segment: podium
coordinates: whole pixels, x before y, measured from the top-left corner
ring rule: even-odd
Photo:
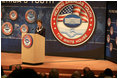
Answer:
[[[26,33],[22,33],[22,41],[21,40],[22,46],[22,53],[21,57],[23,65],[24,64],[35,65],[42,64],[44,62],[45,54],[45,37],[42,36],[38,34]],[[30,35],[31,36],[33,40],[32,41],[32,46],[30,47],[25,47],[23,43],[23,39],[25,39],[23,37],[26,35]]]

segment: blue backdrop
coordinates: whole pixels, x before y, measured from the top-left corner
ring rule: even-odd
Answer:
[[[107,36],[106,39],[106,58],[116,63],[117,63],[117,46],[116,42],[117,34],[117,2],[116,1],[112,2],[107,2],[107,21],[109,17],[111,20],[111,24],[109,27],[107,23],[106,27],[107,25],[107,30],[106,35],[110,35],[110,42],[107,42]],[[113,27],[113,36],[110,32],[110,28]],[[110,43],[113,45],[111,52],[110,50]]]
[[[28,2],[27,4],[22,2],[18,4],[17,3],[13,3],[5,2],[6,1],[2,2],[2,20],[1,24],[3,24],[5,22],[10,22],[13,26],[14,29],[12,34],[9,36],[7,36],[2,33],[1,34],[1,49],[2,51],[13,52],[21,52],[21,36],[20,27],[23,23],[24,24],[28,25],[29,29],[29,32],[27,33],[34,33],[35,31],[36,26],[36,22],[35,22],[32,24],[28,23],[25,19],[25,14],[27,10],[32,9],[36,11],[37,17],[38,18],[42,20],[43,24],[43,25],[46,29],[46,50],[46,55],[50,55],[67,56],[81,57],[98,58],[104,58],[104,49],[105,37],[105,33],[106,15],[106,2],[104,1],[100,2],[102,1],[86,1],[89,3],[93,10],[95,14],[96,20],[96,27],[93,35],[90,40],[86,42],[87,43],[79,46],[73,47],[66,46],[62,44],[58,41],[56,39],[53,34],[51,30],[51,26],[50,21],[52,12],[54,8],[58,2],[58,1],[47,2],[41,3],[37,3],[33,2],[33,3],[29,1]],[[17,20],[14,21],[10,20],[9,15],[9,14],[11,10],[15,10],[18,14],[18,16]]]

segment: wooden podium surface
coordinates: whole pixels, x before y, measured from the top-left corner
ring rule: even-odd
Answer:
[[[39,64],[44,62],[45,54],[45,37],[42,36],[38,34],[26,33],[22,33],[22,40],[23,40],[23,36],[27,34],[31,35],[33,39],[33,43],[31,47],[27,48],[23,45],[23,41],[20,43],[22,43],[22,56],[21,54],[22,59],[22,63],[30,64],[34,65],[32,64],[36,65],[34,64]]]

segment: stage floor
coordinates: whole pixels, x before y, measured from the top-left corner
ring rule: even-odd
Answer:
[[[41,71],[43,72],[47,72],[48,70],[48,73],[51,68],[55,68],[60,70],[60,72],[71,74],[72,72],[76,70],[80,70],[82,71],[84,67],[90,67],[91,70],[96,71],[103,71],[107,68],[109,68],[116,72],[117,72],[117,64],[114,63],[110,61],[106,60],[97,60],[93,59],[79,58],[66,57],[50,56],[46,56],[45,59],[44,64],[40,65],[36,65],[34,66],[30,65],[26,65],[22,64],[21,55],[22,54],[8,53],[2,52],[1,55],[1,65],[4,67],[9,67],[10,65],[21,64],[22,67],[27,68],[34,68],[37,72],[39,69],[40,73]],[[44,70],[40,70],[42,69],[50,69],[45,71]],[[66,72],[66,70],[67,70],[69,71]],[[61,71],[64,70],[65,70],[65,71]]]

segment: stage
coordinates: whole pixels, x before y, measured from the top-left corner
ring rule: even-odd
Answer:
[[[90,69],[94,71],[94,72],[97,77],[99,73],[104,71],[107,68],[113,69],[112,70],[114,74],[114,76],[117,72],[117,64],[114,63],[110,61],[106,60],[97,60],[93,59],[79,58],[66,57],[50,56],[46,56],[45,59],[44,64],[40,65],[28,65],[22,64],[21,55],[21,54],[12,53],[2,52],[1,55],[1,64],[5,70],[4,70],[7,75],[11,73],[14,69],[16,64],[21,64],[22,68],[30,68],[34,69],[37,73],[43,72],[47,74],[48,76],[48,74],[50,70],[50,69],[55,68],[59,70],[60,76],[61,77],[70,77],[72,73],[76,70],[78,70],[82,73],[84,72],[82,71],[84,67],[90,67]],[[12,69],[10,70],[9,68],[11,65]]]

